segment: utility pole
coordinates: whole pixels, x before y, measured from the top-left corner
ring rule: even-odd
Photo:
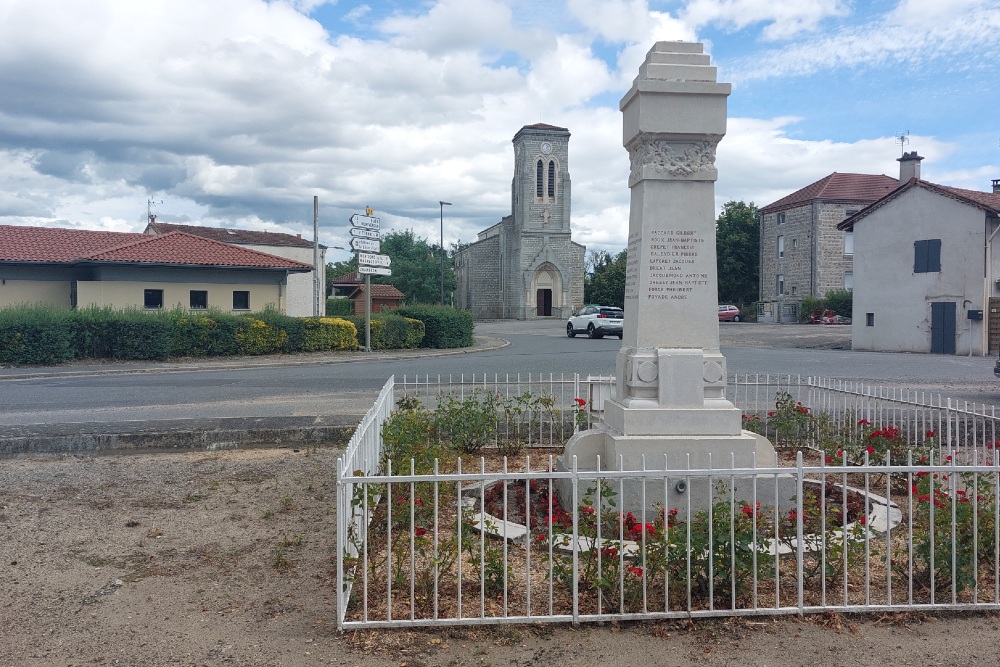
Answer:
[[[318,236],[319,226],[319,213],[318,196],[314,196],[314,213],[313,217],[314,237],[314,256],[313,271],[314,275],[313,286],[314,290],[313,309],[313,317],[320,317],[321,313],[321,297],[322,287],[320,273],[320,256]]]
[[[443,244],[443,205],[453,205],[449,202],[439,201],[440,209],[440,248],[441,252],[440,265],[440,305],[444,306],[444,270],[445,252]]]

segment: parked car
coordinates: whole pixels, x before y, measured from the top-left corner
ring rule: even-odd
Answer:
[[[731,305],[718,305],[718,319],[721,323],[722,321],[740,322],[742,318],[738,307]]]
[[[615,307],[591,305],[584,307],[569,317],[566,327],[567,336],[571,338],[580,333],[585,333],[591,338],[602,338],[606,335],[615,335],[621,340],[623,336],[623,309]]]

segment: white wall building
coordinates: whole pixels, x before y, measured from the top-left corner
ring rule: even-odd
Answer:
[[[854,232],[852,347],[856,350],[984,355],[995,349],[1000,341],[1000,247],[1000,181],[994,181],[993,192],[981,192],[938,185],[920,179],[920,157],[914,151],[901,157],[901,186],[838,225],[841,230]],[[990,330],[990,310],[995,310],[992,334]]]

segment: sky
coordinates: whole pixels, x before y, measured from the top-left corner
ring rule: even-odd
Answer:
[[[477,233],[509,213],[514,135],[522,126],[539,122],[569,128],[573,239],[589,248],[616,253],[626,246],[629,167],[618,106],[654,41],[702,41],[722,81],[732,84],[727,135],[718,147],[716,204],[738,199],[763,206],[835,171],[898,176],[900,152],[916,150],[923,158],[922,177],[936,183],[988,192],[1000,173],[1000,0],[210,0],[0,0],[0,224],[141,232],[151,210],[160,221],[313,235],[313,196],[320,198],[320,242],[330,247],[328,261],[348,259],[350,216],[372,206],[385,231],[407,230],[438,244],[443,210],[443,244],[474,241]]]

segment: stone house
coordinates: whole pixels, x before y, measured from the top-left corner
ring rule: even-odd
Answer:
[[[901,184],[887,195],[843,221],[838,228],[855,236],[852,348],[858,350],[975,355],[994,353],[1000,346],[1000,224],[1000,179],[993,181],[992,193],[933,184],[920,178],[920,157],[914,152],[901,157]]]
[[[288,276],[311,273],[312,265],[181,232],[154,235],[40,227],[0,225],[0,307],[24,303],[41,304],[68,309],[90,306],[152,310],[178,308],[194,310],[213,308],[234,312],[258,311],[268,307],[287,313]]]
[[[313,242],[296,235],[274,232],[175,224],[158,222],[154,217],[143,232],[147,234],[161,234],[177,231],[251,249],[306,264],[315,265],[315,249]],[[314,315],[315,287],[319,286],[318,315],[325,315],[325,260],[326,246],[318,244],[319,258],[313,272],[288,275],[287,294],[285,299],[287,315],[305,317]],[[314,281],[318,272],[318,284]]]
[[[522,127],[513,138],[514,154],[514,173],[511,190],[512,213],[478,234],[477,240],[458,250],[453,257],[456,282],[455,305],[470,310],[476,319],[525,319],[539,317],[564,318],[583,303],[583,287],[585,247],[572,241],[570,224],[571,212],[571,183],[568,168],[568,151],[569,131],[565,128],[540,123]]]
[[[760,221],[760,255],[758,320],[764,322],[798,322],[799,306],[804,297],[822,297],[830,290],[853,289],[854,279],[853,268],[854,240],[851,233],[838,229],[837,224],[895,189],[899,184],[898,180],[889,176],[835,172],[793,193],[759,209]]]

